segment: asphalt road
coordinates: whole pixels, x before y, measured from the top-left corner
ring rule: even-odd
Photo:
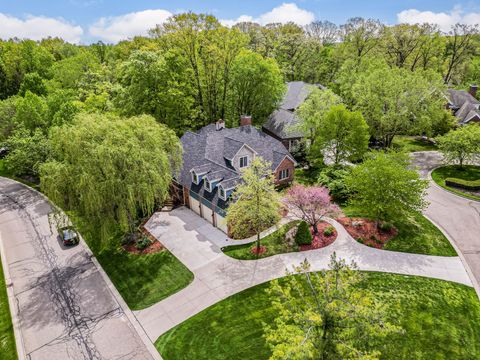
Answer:
[[[27,358],[32,359],[153,359],[130,321],[113,295],[98,269],[92,261],[83,243],[66,249],[56,236],[56,231],[52,234],[48,220],[48,214],[52,211],[49,203],[38,193],[18,183],[0,177],[0,235],[4,248],[19,314],[20,329]]]
[[[475,280],[474,285],[480,297],[480,202],[461,197],[445,190],[434,183],[429,174],[431,170],[439,166],[443,165],[443,159],[441,154],[437,152],[419,152],[413,154],[414,162],[423,178],[430,179],[430,186],[428,190],[427,200],[430,204],[424,212],[428,217],[445,231],[454,242],[461,254]]]

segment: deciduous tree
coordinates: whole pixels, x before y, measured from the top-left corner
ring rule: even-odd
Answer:
[[[340,209],[336,204],[332,203],[328,188],[318,186],[306,187],[299,184],[291,187],[288,191],[283,201],[292,213],[301,218],[311,226],[316,235],[318,232],[318,224],[323,220],[325,216],[335,216],[340,213]]]
[[[173,175],[179,168],[181,161],[182,146],[173,131],[155,121],[152,117],[144,115],[127,119],[97,114],[79,114],[73,123],[53,128],[51,132],[52,159],[41,166],[41,185],[43,190],[51,200],[66,211],[72,210],[102,229],[103,238],[113,230],[119,228],[124,231],[131,231],[139,215],[152,213],[156,204],[161,203],[167,196]]]
[[[350,202],[354,207],[359,208],[362,213],[378,221],[385,221],[400,220],[415,211],[422,211],[427,204],[424,198],[428,185],[428,181],[420,179],[419,175],[411,166],[409,157],[405,154],[375,152],[361,164],[355,166],[345,180],[351,194]]]
[[[265,337],[272,350],[272,360],[294,359],[360,359],[369,360],[380,359],[381,350],[370,347],[372,343],[394,332],[400,332],[401,328],[392,324],[387,321],[387,307],[382,304],[369,292],[362,288],[361,284],[365,277],[354,263],[347,265],[345,261],[332,254],[328,269],[315,273],[310,273],[310,264],[305,260],[291,272],[287,271],[287,278],[272,281],[267,291],[272,300],[273,309],[276,315],[273,325],[264,325]]]
[[[458,130],[454,130],[438,138],[437,137],[439,149],[443,154],[447,162],[454,163],[458,163],[462,167],[464,163],[480,157],[480,125],[474,124],[460,127]]]
[[[236,188],[232,196],[234,202],[228,207],[227,214],[227,221],[231,234],[236,237],[248,237],[252,232],[257,236],[256,247],[256,253],[260,254],[260,236],[261,232],[276,224],[280,218],[280,211],[281,205],[279,196],[275,189],[273,176],[270,164],[257,156],[251,163],[249,167],[244,170],[241,178],[242,182]]]
[[[328,156],[332,159],[334,164],[337,165],[347,160],[357,160],[361,158],[368,148],[369,133],[367,123],[360,112],[351,112],[343,105],[334,105],[325,116],[319,129],[314,143]]]

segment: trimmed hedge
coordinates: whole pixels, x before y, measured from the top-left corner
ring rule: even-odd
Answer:
[[[445,181],[445,185],[448,186],[454,187],[475,191],[480,190],[480,179],[473,181],[466,180],[455,178],[446,178]]]
[[[303,221],[299,224],[295,238],[295,242],[299,245],[310,245],[312,242],[312,236],[311,234],[309,225],[304,221]]]

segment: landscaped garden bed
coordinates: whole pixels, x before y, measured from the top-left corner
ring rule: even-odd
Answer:
[[[312,240],[311,244],[307,245],[299,245],[300,251],[304,251],[317,249],[325,247],[333,243],[337,237],[337,232],[333,226],[326,222],[322,222],[317,225],[318,233],[314,235],[312,227],[310,229],[312,236]]]
[[[450,165],[437,168],[432,173],[432,178],[439,186],[456,194],[480,201],[480,166],[466,165],[462,167],[458,165]]]
[[[382,359],[480,359],[480,327],[480,303],[473,288],[455,283],[429,278],[383,273],[365,272],[366,280],[360,285],[372,292],[373,296],[381,303],[389,306],[388,321],[401,327],[403,331],[381,339],[381,344],[370,344],[380,350]],[[274,299],[265,290],[270,284],[265,283],[236,294],[210,307],[167,332],[156,341],[155,346],[165,360],[195,359],[200,360],[221,360],[226,359],[265,360],[270,357],[271,351],[264,338],[263,323],[272,325],[277,315],[271,305]]]
[[[414,212],[406,218],[393,224],[398,233],[393,237],[383,244],[383,249],[388,250],[419,254],[443,256],[457,256],[456,252],[444,234],[431,222],[419,212]],[[342,208],[346,217],[355,218],[365,218],[360,209],[348,206]]]
[[[382,223],[378,225],[376,221],[363,218],[353,218],[343,217],[343,218],[336,219],[344,226],[347,231],[354,239],[363,244],[372,247],[379,249],[383,249],[386,244],[398,234],[398,230],[393,225],[386,223]]]
[[[300,221],[296,220],[282,226],[276,231],[269,235],[261,239],[260,254],[256,253],[256,242],[240,245],[232,245],[222,248],[223,253],[233,258],[244,260],[254,260],[259,258],[263,258],[279,254],[317,249],[327,246],[334,242],[337,236],[337,232],[331,225],[326,222],[322,222],[318,224],[318,234],[314,235],[310,226],[311,240],[306,243],[299,243],[295,240],[296,232],[294,228],[298,227]]]

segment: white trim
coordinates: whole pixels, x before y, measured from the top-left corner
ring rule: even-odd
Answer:
[[[290,172],[288,168],[284,169],[282,169],[279,173],[279,181],[287,179],[290,177]],[[284,177],[282,177],[282,173],[285,172],[286,172],[286,176]]]
[[[224,156],[225,158],[226,159],[232,161],[243,148],[243,147],[247,147],[256,155],[258,155],[258,151],[257,153],[252,147],[251,148],[248,144],[244,143],[243,144],[238,150],[232,158],[228,158]],[[235,140],[234,138],[233,140]]]
[[[219,196],[222,200],[226,201],[226,191],[223,187],[223,186],[220,185],[218,186],[219,190]],[[221,191],[223,191],[224,195],[224,196],[221,195]]]
[[[478,113],[475,114],[471,116],[467,119],[466,119],[462,122],[465,124],[469,122],[474,118],[477,117],[480,121],[480,114],[476,114]]]
[[[247,167],[248,167],[249,163],[249,157],[248,155],[244,155],[244,156],[239,157],[239,168],[241,169]],[[246,164],[242,166],[242,159],[246,159]]]
[[[205,190],[207,190],[209,192],[213,191],[212,190],[212,185],[210,181],[206,178],[204,180],[204,186]],[[207,186],[208,183],[208,188]]]
[[[278,168],[282,163],[285,159],[286,158],[290,159],[293,163],[295,167],[297,164],[297,162],[289,155],[285,155],[283,159],[282,159],[274,170],[274,172],[276,172]]]
[[[192,170],[191,173],[192,179],[191,179],[194,184],[199,185],[199,176],[196,172]],[[195,180],[196,177],[196,182]]]

